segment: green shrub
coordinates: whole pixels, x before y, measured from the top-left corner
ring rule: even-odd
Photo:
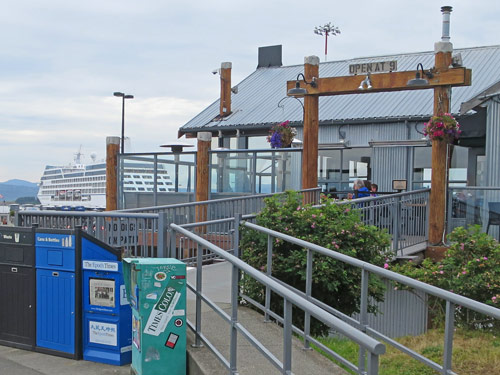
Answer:
[[[477,301],[497,307],[500,307],[500,246],[497,241],[485,233],[481,233],[481,227],[476,225],[468,228],[459,227],[447,236],[451,244],[446,252],[443,260],[435,263],[427,259],[419,266],[409,263],[398,266],[390,267],[394,271]],[[456,310],[456,319],[459,324],[476,328],[490,328],[499,323],[461,307]],[[434,316],[441,317],[440,311],[434,311]],[[443,303],[439,302],[438,306],[443,309]]]
[[[375,227],[365,225],[361,222],[359,212],[349,206],[341,206],[334,204],[332,199],[324,198],[321,207],[302,206],[302,196],[295,192],[287,192],[286,194],[266,199],[266,205],[257,218],[258,225],[295,237],[382,267],[392,255],[388,250],[390,243],[389,235]],[[314,255],[312,296],[348,315],[359,310],[359,300],[361,277],[361,270],[325,256]],[[273,244],[272,276],[300,290],[305,291],[307,255],[306,249],[275,238]],[[241,243],[242,259],[259,270],[266,272],[267,246],[267,235],[242,227]],[[243,292],[260,303],[264,303],[265,287],[248,277],[244,277],[242,284]],[[383,299],[384,287],[378,278],[371,277],[369,285],[369,293],[377,302]],[[282,316],[283,301],[281,297],[272,295],[271,309]],[[326,333],[328,329],[314,320],[311,326],[311,332],[318,335]],[[303,313],[295,310],[293,314],[294,324],[303,327]],[[370,311],[374,311],[374,307],[370,305]]]

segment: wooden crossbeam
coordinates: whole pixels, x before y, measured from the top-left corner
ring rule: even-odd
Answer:
[[[408,81],[415,78],[417,71],[408,71],[384,73],[371,74],[370,78],[372,89],[359,90],[360,83],[366,78],[366,75],[357,75],[319,78],[316,80],[317,88],[300,81],[300,87],[304,88],[309,92],[305,95],[312,95],[325,96],[382,92],[413,90],[431,89],[442,86],[470,86],[472,73],[470,69],[459,67],[439,72],[435,72],[433,78],[423,77],[429,81],[429,84],[424,86],[407,86]],[[287,81],[287,91],[296,87],[296,80],[291,81]],[[289,95],[292,96],[304,96],[302,95]]]

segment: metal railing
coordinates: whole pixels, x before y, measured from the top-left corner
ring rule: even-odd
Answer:
[[[424,283],[402,275],[314,244],[245,221],[244,226],[264,234],[268,236],[266,275],[272,279],[273,244],[276,238],[301,247],[307,252],[305,291],[293,290],[316,305],[345,321],[360,330],[369,334],[378,340],[382,340],[429,367],[445,375],[456,374],[451,370],[453,341],[455,308],[460,306],[500,320],[500,309],[493,307]],[[368,323],[368,282],[370,273],[436,297],[446,301],[443,365],[441,365],[421,355],[409,348],[369,327]],[[313,261],[315,253],[329,257],[360,269],[361,273],[361,293],[359,321],[352,318],[312,297]],[[297,330],[304,338],[304,347],[308,347],[309,343],[313,343],[351,369],[359,374],[363,373],[365,360],[364,348],[360,347],[358,367],[343,362],[338,355],[309,335],[310,329],[310,316],[306,310],[304,331]],[[254,304],[263,310],[265,314],[276,318],[276,314],[270,310],[270,302],[271,288],[266,287],[264,307],[260,304]]]
[[[265,205],[264,199],[274,194],[261,195],[170,205],[117,211],[95,212],[34,211],[22,210],[17,212],[15,221],[18,226],[30,227],[36,225],[41,228],[64,229],[72,229],[79,227],[87,233],[113,247],[122,249],[125,255],[149,257],[163,257],[169,240],[168,235],[168,227],[170,223],[183,224],[234,217],[234,212],[242,212],[246,214],[257,214]],[[215,227],[213,225],[205,229],[209,231],[206,238],[213,240],[225,250],[232,246],[228,232],[224,225]],[[303,197],[313,202],[319,202],[320,188],[302,190]],[[189,252],[183,255],[189,259]]]
[[[290,290],[269,276],[255,269],[239,259],[239,230],[234,230],[234,254],[229,253],[198,235],[176,224],[171,224],[171,229],[177,234],[190,240],[197,244],[197,264],[202,264],[204,251],[212,252],[232,264],[231,281],[231,315],[228,314],[204,295],[201,290],[203,272],[203,267],[196,267],[196,287],[188,283],[188,288],[196,295],[196,311],[194,324],[188,320],[188,325],[195,334],[195,346],[199,346],[202,342],[212,351],[231,374],[237,374],[237,335],[241,334],[273,365],[283,374],[291,374],[292,364],[292,333],[294,329],[292,325],[292,306],[299,308],[309,315],[328,325],[354,342],[368,354],[367,368],[365,374],[370,375],[378,375],[379,361],[379,356],[385,352],[385,346],[376,340],[357,329],[346,323],[331,313],[312,303],[302,296]],[[238,308],[240,272],[243,272],[263,285],[266,289],[282,297],[284,301],[284,316],[281,320],[283,327],[283,362],[279,361],[273,353],[261,342],[256,339],[238,320]],[[230,352],[229,359],[224,357],[202,332],[201,319],[201,302],[205,303],[213,310],[230,326]],[[238,228],[241,218],[237,216],[234,220],[233,227]],[[358,369],[344,358],[343,363],[349,363],[351,368]],[[336,359],[343,358],[335,354]]]
[[[97,239],[113,247],[122,249],[125,256],[149,257],[165,257],[167,225],[164,215],[159,214],[108,212],[68,212],[46,211],[19,211],[15,221],[17,226],[28,227],[35,226],[48,229],[71,229],[80,228]]]
[[[172,219],[171,222],[178,224],[182,224],[195,222],[197,210],[203,209],[206,213],[206,220],[216,220],[222,218],[233,217],[235,212],[241,213],[242,215],[258,213],[265,205],[264,199],[270,197],[285,193],[274,193],[272,194],[262,194],[210,200],[198,202],[176,204],[159,206],[128,209],[117,211],[128,213],[165,213],[167,217]],[[320,187],[319,188],[305,189],[298,191],[310,202],[319,202],[321,191]]]
[[[410,247],[427,242],[428,236],[428,206],[430,189],[425,189],[408,192],[375,197],[367,197],[348,200],[336,201],[335,204],[347,206],[359,210],[361,219],[366,225],[373,225],[381,229],[386,229],[391,236],[391,249],[399,255],[404,255],[404,250]]]

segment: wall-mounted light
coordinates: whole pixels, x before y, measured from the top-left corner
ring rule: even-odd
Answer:
[[[427,139],[415,139],[413,140],[387,140],[373,141],[373,140],[368,142],[370,147],[408,147],[415,146],[413,147],[424,146],[429,146],[431,142]]]
[[[310,85],[314,88],[317,87],[316,79],[318,78],[314,77],[312,78],[311,82],[307,82],[304,75],[300,72],[297,76],[296,80],[296,84],[295,88],[288,90],[288,95],[303,95],[307,94],[307,90],[305,88],[301,88],[300,86],[300,82],[299,77],[302,76],[302,79],[304,83]]]
[[[422,86],[427,85],[430,83],[427,79],[423,78],[424,74],[427,78],[433,78],[433,74],[430,70],[426,71],[424,71],[423,66],[420,62],[417,66],[417,71],[414,79],[412,79],[407,82],[407,86]],[[423,75],[420,74],[419,67],[420,67],[422,74]]]
[[[368,72],[366,78],[361,82],[359,87],[357,88],[360,90],[368,90],[372,89],[371,79],[371,75],[370,72]],[[366,85],[366,89],[365,87]]]

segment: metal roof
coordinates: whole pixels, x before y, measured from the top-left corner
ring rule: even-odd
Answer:
[[[295,125],[302,123],[303,109],[296,99],[286,97],[286,82],[295,79],[299,73],[303,72],[303,65],[259,68],[238,84],[237,94],[232,93],[232,114],[222,120],[216,119],[219,113],[219,99],[213,103],[179,129],[180,133],[257,128],[267,128],[278,122],[289,120]],[[424,118],[431,116],[433,109],[433,90],[406,91],[332,96],[319,98],[319,116],[320,124],[329,124],[337,122],[357,123],[361,122],[397,119]],[[453,88],[451,98],[451,112],[456,114],[460,113],[460,105],[476,96],[495,83],[500,81],[500,45],[458,49],[453,50],[453,55],[461,54],[464,67],[472,69],[472,86]],[[350,64],[354,64],[397,60],[398,71],[416,70],[417,64],[422,63],[425,70],[434,66],[434,51],[418,53],[410,53],[360,58],[320,63],[319,69],[320,77],[344,76],[348,74]]]

